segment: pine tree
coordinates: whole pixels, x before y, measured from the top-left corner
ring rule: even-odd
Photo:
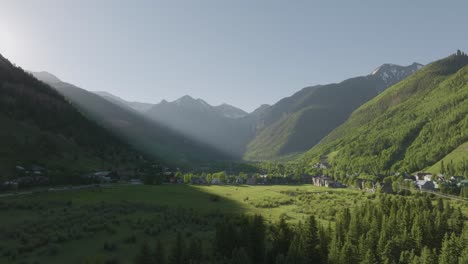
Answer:
[[[187,258],[190,262],[191,263],[201,263],[203,257],[202,250],[202,244],[200,240],[196,239],[191,239],[190,243],[187,250]]]
[[[442,159],[440,166],[440,173],[443,175],[445,175],[446,170],[445,169],[444,162]]]
[[[152,264],[153,262],[153,260],[151,252],[148,244],[147,241],[144,241],[141,247],[140,252],[136,259],[135,263],[138,264]]]
[[[319,231],[317,226],[317,222],[315,216],[310,216],[310,217],[307,223],[306,238],[306,249],[308,253],[309,264],[310,263],[319,263],[323,262],[321,257],[322,255],[320,251],[321,247],[319,235]]]
[[[458,239],[454,233],[453,233],[449,236],[447,233],[444,237],[440,254],[439,259],[439,263],[442,264],[458,264],[458,258],[461,254],[461,251],[458,244]]]
[[[362,264],[377,264],[378,262],[378,260],[374,253],[370,248],[365,254],[363,257],[361,262],[359,263]]]
[[[165,262],[165,255],[164,248],[160,240],[157,240],[155,244],[155,249],[153,253],[153,263],[158,264],[166,263]]]
[[[185,245],[181,234],[179,233],[178,232],[176,239],[176,240],[171,251],[171,255],[169,257],[169,264],[184,264],[186,259],[185,252]]]
[[[300,230],[298,231],[294,237],[294,238],[291,243],[287,254],[288,263],[293,264],[304,264],[308,263],[307,258],[308,254],[307,249],[308,251],[307,245],[306,238],[304,234],[305,233]]]
[[[419,264],[437,264],[437,258],[435,252],[433,252],[427,247],[423,247],[423,250],[422,248],[421,253],[419,259]]]
[[[251,256],[253,263],[261,263],[264,261],[265,251],[265,243],[266,229],[263,217],[259,215],[255,215],[251,221],[248,235],[249,239],[248,243],[249,255]]]
[[[252,263],[250,260],[250,258],[244,248],[235,248],[232,253],[232,258],[230,262],[230,264],[248,264]]]
[[[290,246],[291,242],[291,238],[293,237],[293,233],[286,221],[284,217],[280,217],[280,221],[274,226],[271,233],[272,237],[272,247],[269,256],[270,261],[268,262],[273,262],[276,258],[277,255],[281,254],[286,256]]]

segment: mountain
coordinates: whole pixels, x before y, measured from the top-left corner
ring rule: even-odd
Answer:
[[[248,113],[243,110],[228,104],[224,103],[218,106],[214,106],[214,109],[218,111],[219,113],[225,117],[230,118],[237,119],[235,118],[240,118],[244,117],[248,115]]]
[[[237,157],[241,157],[246,145],[253,135],[252,122],[247,118],[241,117],[246,113],[237,108],[225,104],[220,106],[212,106],[201,99],[195,99],[190,96],[186,95],[172,102],[164,100],[158,104],[155,105],[145,113],[148,117],[188,136],[192,136],[196,139],[224,152]]]
[[[293,95],[283,99],[271,106],[264,109],[256,122],[257,132],[253,140],[248,145],[244,158],[248,160],[263,160],[276,158],[306,151],[316,144],[331,131],[345,121],[354,110],[383,91],[390,86],[418,71],[423,66],[417,63],[407,66],[401,66],[390,64],[384,64],[368,75],[349,79],[339,83],[306,87]]]
[[[129,108],[137,111],[143,113],[149,110],[153,105],[154,104],[139,102],[133,102],[127,101],[119,97],[107,92],[103,91],[96,91],[94,93],[100,96],[109,101],[124,107],[128,107]]]
[[[52,182],[57,183],[72,182],[78,179],[75,174],[101,169],[111,169],[126,166],[127,162],[137,158],[140,154],[77,111],[65,98],[48,85],[38,80],[28,73],[10,63],[7,59],[0,55],[0,121],[1,125],[0,134],[0,177],[8,178],[16,174],[15,167],[41,166],[47,169]],[[54,77],[44,73],[38,74],[51,81],[56,81]]]
[[[309,162],[315,162],[321,159],[327,159],[336,173],[353,172],[381,173],[398,171],[403,172],[412,172],[424,169],[438,162],[468,141],[468,57],[462,53],[432,63],[406,79],[391,87],[353,112],[347,121],[336,129],[304,155],[304,159]],[[454,155],[464,155],[468,160],[467,152],[457,151]]]
[[[423,65],[418,63],[414,63],[406,67],[393,64],[384,64],[374,70],[371,75],[383,80],[386,85],[378,88],[386,87],[385,88],[390,86],[404,79],[410,75],[414,73],[423,67]],[[380,93],[384,91],[384,89],[379,89],[378,92]]]
[[[61,82],[61,80],[54,75],[50,73],[45,71],[40,71],[42,72],[28,72],[31,74],[37,79],[42,81],[48,84],[52,84]]]
[[[133,146],[137,149],[169,164],[176,165],[190,165],[219,160],[229,159],[229,156],[208,146],[172,130],[166,126],[153,121],[127,106],[122,103],[114,103],[94,93],[85,90],[65,82],[57,82],[52,84],[57,91],[71,101],[73,105],[90,118],[124,141]]]

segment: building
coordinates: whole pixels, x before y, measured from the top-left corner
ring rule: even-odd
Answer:
[[[421,180],[417,180],[415,183],[415,185],[418,189],[422,191],[423,190],[431,191],[435,190],[435,186],[433,182],[431,181]]]
[[[326,175],[319,175],[321,176],[316,176],[312,177],[312,181],[313,185],[318,186],[322,186],[329,187],[329,186],[334,184],[334,182],[330,176]]]
[[[248,185],[256,185],[256,178],[255,176],[251,176],[247,178],[246,183]]]

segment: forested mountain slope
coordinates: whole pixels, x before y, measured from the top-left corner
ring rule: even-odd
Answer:
[[[303,156],[307,161],[315,162],[321,159],[328,158],[336,172],[348,173],[355,172],[381,173],[398,171],[411,172],[423,169],[437,162],[456,148],[468,140],[468,56],[460,52],[428,65],[407,79],[393,86],[356,110],[346,122],[331,133],[320,143]]]
[[[15,175],[15,166],[29,166],[38,165],[46,168],[53,180],[59,180],[55,177],[74,177],[73,173],[99,169],[109,169],[140,156],[136,152],[93,122],[88,120],[78,111],[61,95],[49,86],[12,64],[6,59],[0,55],[0,121],[1,125],[0,134],[0,176],[4,179]]]
[[[135,110],[111,102],[94,93],[85,90],[68,83],[62,82],[57,82],[52,84],[56,90],[62,94],[67,98],[77,107],[90,118],[94,120],[109,131],[137,149],[168,164],[179,165],[184,165],[227,159],[230,157],[206,145],[199,143],[192,139],[172,130],[145,117]]]
[[[306,151],[316,144],[331,131],[345,121],[354,110],[392,85],[416,72],[423,66],[415,63],[406,67],[390,64],[385,64],[379,67],[369,75],[348,79],[340,83],[307,87],[298,92],[290,97],[285,98],[265,110],[257,122],[258,133],[248,146],[244,157],[249,160],[265,160],[293,153]]]

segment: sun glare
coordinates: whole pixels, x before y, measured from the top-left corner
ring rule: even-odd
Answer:
[[[0,53],[4,55],[5,56],[11,56],[14,50],[17,45],[15,43],[15,38],[12,31],[8,26],[2,25],[0,23]]]

